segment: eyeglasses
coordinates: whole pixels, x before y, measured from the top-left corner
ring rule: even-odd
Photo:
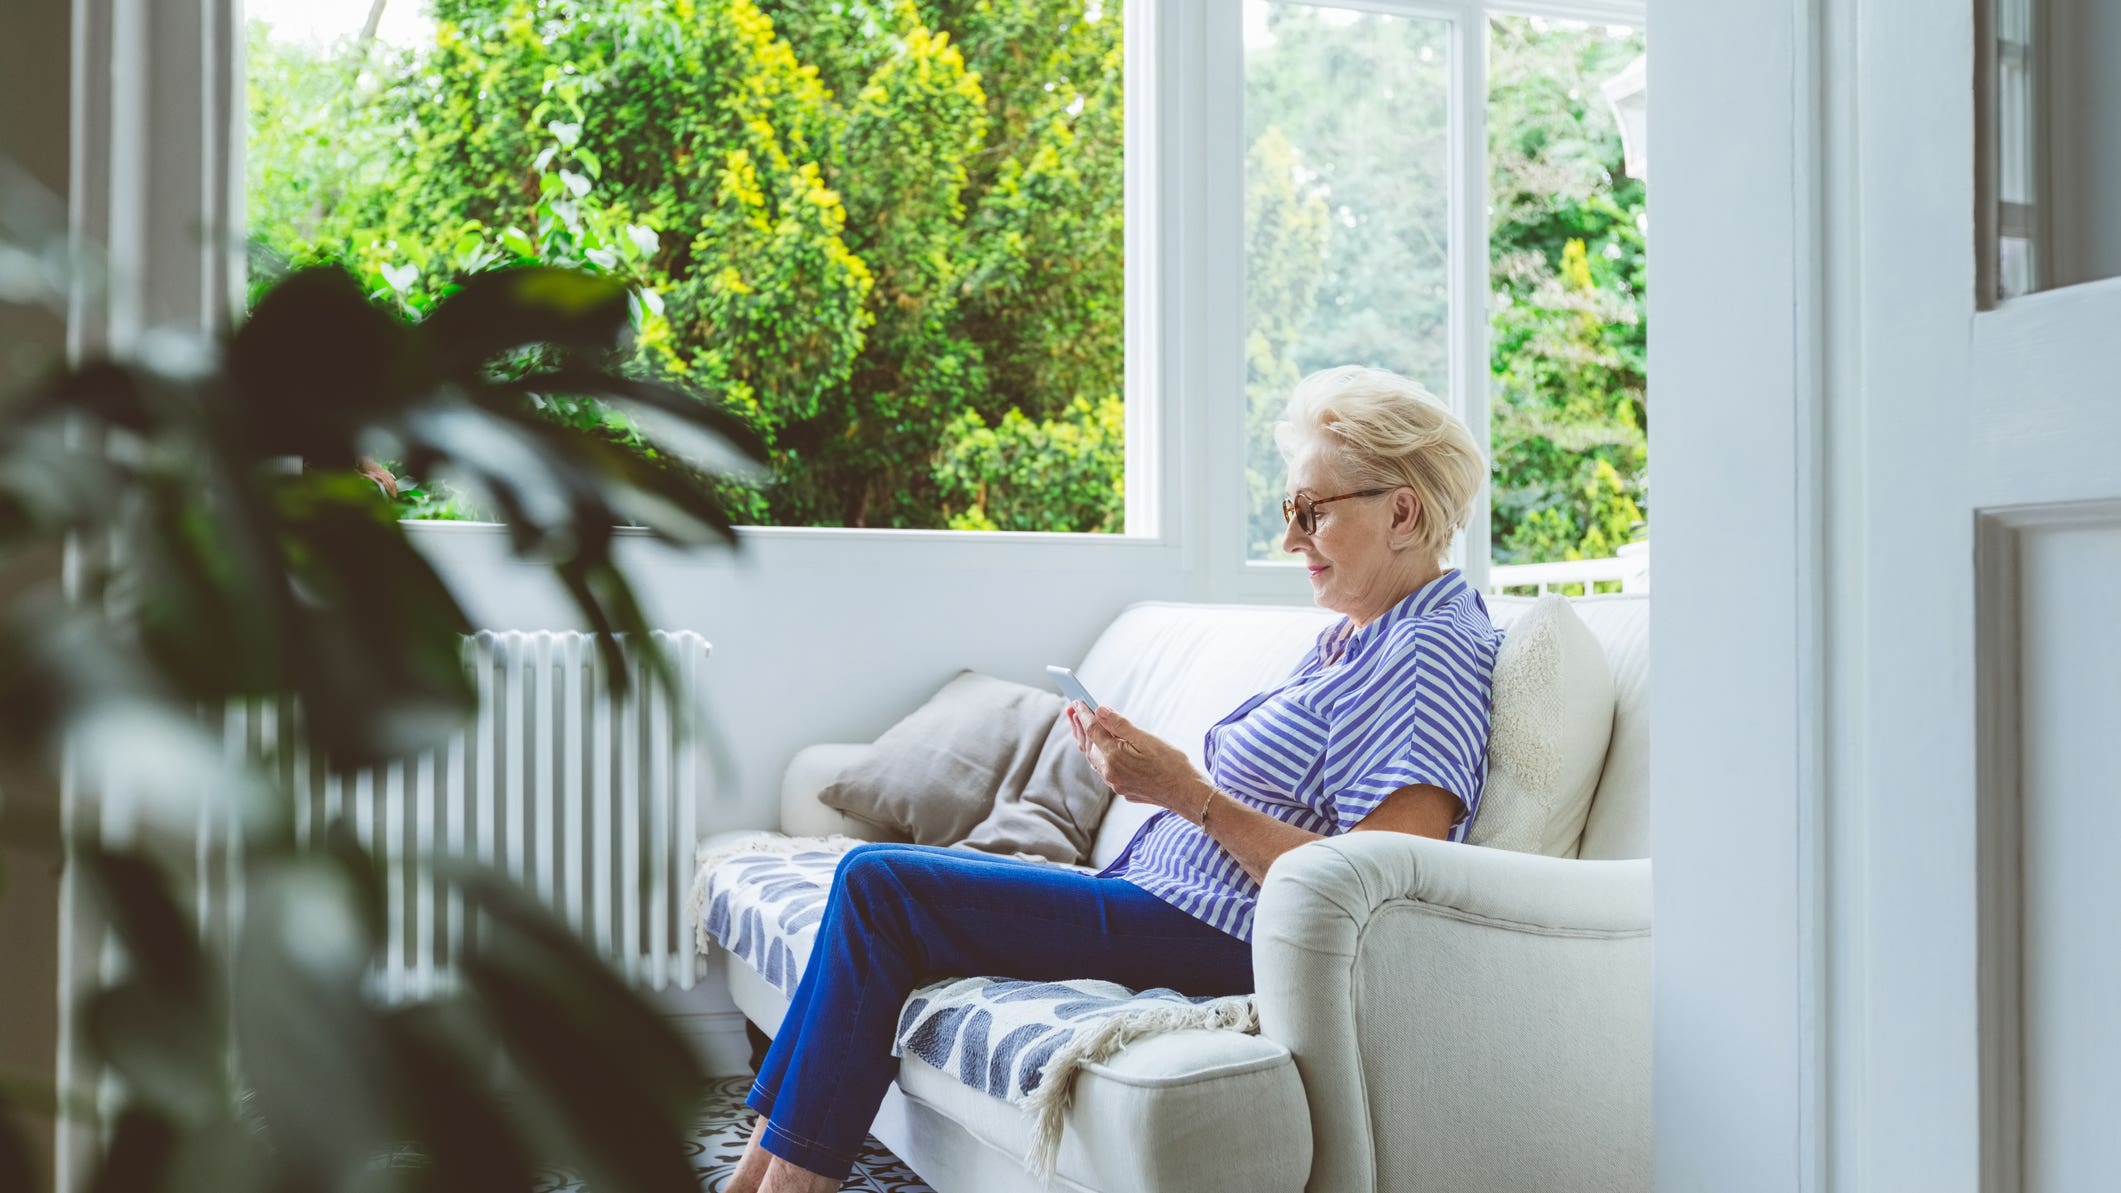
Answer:
[[[1282,507],[1286,523],[1293,522],[1300,531],[1308,535],[1315,532],[1319,507],[1341,500],[1376,496],[1394,492],[1393,488],[1374,488],[1315,500],[1300,494],[1283,502]]]

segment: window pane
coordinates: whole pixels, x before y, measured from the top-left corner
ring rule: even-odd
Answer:
[[[1998,298],[2008,299],[2029,293],[2043,286],[2036,260],[2045,247],[2042,223],[2051,213],[2041,207],[2037,116],[2042,82],[2035,68],[2035,30],[2030,0],[1995,0],[1993,62],[1995,111],[1991,117],[1996,137],[1992,185],[1997,212],[1996,241]]]
[[[1449,394],[1450,26],[1447,22],[1267,0],[1247,0],[1245,11],[1245,217],[1247,288],[1249,559],[1282,559],[1284,466],[1271,432],[1297,379],[1319,368],[1351,363],[1387,368],[1415,379],[1441,396]]]
[[[1115,532],[1123,530],[1124,316],[1121,2],[1031,0],[955,6],[867,0],[673,4],[665,0],[392,0],[374,37],[363,33],[374,0],[251,0],[248,211],[262,278],[275,260],[342,259],[382,298],[417,315],[461,272],[528,259],[623,275],[641,294],[634,368],[734,406],[772,445],[771,482],[726,489],[740,523]],[[408,512],[492,514],[476,497],[415,484]],[[594,405],[556,401],[554,416],[626,439],[632,428]]]
[[[2121,142],[2111,132],[2121,120],[2121,75],[2112,66],[2121,49],[2121,7],[2092,0],[1989,0],[1994,44],[1986,48],[1993,109],[1976,117],[1989,122],[1996,138],[1985,187],[1998,209],[1989,251],[1996,266],[1998,299],[2121,275]]]
[[[1588,561],[1566,573],[1610,579],[1624,573],[1613,561],[1647,528],[1648,508],[1646,333],[1648,127],[1640,122],[1647,85],[1645,38],[1638,30],[1531,16],[1497,16],[1489,24],[1487,128],[1489,180],[1489,357],[1492,574],[1503,584],[1507,565]]]

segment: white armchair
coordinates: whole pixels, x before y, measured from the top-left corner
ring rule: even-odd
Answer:
[[[1291,1050],[1310,1108],[1313,1157],[1309,1190],[1533,1190],[1552,1193],[1650,1188],[1650,862],[1580,861],[1465,847],[1400,834],[1357,833],[1314,843],[1284,856],[1268,874],[1254,931],[1255,970],[1263,1035]]]

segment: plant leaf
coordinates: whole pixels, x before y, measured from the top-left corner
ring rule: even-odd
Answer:
[[[161,867],[143,854],[87,848],[78,853],[78,860],[142,980],[157,994],[195,1000],[204,987],[205,969],[202,953],[190,922],[171,897],[172,879]]]
[[[173,1124],[155,1113],[136,1107],[128,1107],[120,1116],[86,1193],[150,1193],[165,1186],[176,1145],[176,1132]]]
[[[505,876],[488,868],[443,862],[439,870],[463,891],[466,902],[486,913],[497,930],[486,939],[495,947],[480,953],[502,968],[521,966],[546,978],[540,982],[560,1002],[577,1001],[595,1009],[582,1025],[634,1087],[646,1092],[656,1105],[668,1111],[691,1113],[707,1080],[692,1051],[667,1018],[596,955],[546,907]]]
[[[612,350],[629,327],[625,284],[617,280],[546,266],[518,266],[475,275],[439,303],[418,328],[426,355],[440,378],[473,379],[481,367],[504,352],[540,344],[583,350]]]
[[[664,384],[591,369],[574,368],[543,371],[490,387],[492,392],[507,394],[545,394],[584,397],[603,397],[655,412],[707,434],[749,460],[765,464],[769,450],[757,430],[736,413],[723,406]]]
[[[152,383],[135,367],[109,360],[97,360],[68,371],[46,384],[41,405],[66,409],[86,414],[112,426],[143,433],[153,430],[161,422],[152,409],[148,393]]]
[[[231,340],[227,362],[235,408],[232,417],[257,455],[265,457],[291,455],[331,465],[352,462],[359,454],[353,441],[354,429],[363,416],[400,407],[411,395],[399,376],[400,358],[410,341],[407,328],[370,302],[353,276],[333,265],[298,270],[267,292]]]
[[[413,1099],[408,1076],[396,1066],[376,1009],[361,988],[380,946],[358,906],[355,882],[342,865],[328,858],[295,856],[253,866],[238,956],[233,1015],[246,1079],[275,1155],[286,1172],[358,1173],[404,1134],[404,1109]]]
[[[458,999],[393,1008],[382,1016],[381,1027],[398,1067],[404,1072],[413,1101],[405,1110],[414,1135],[412,1140],[429,1164],[431,1189],[452,1193],[521,1193],[533,1183],[531,1148],[493,1089],[479,1074],[490,1069],[495,1046],[477,1030],[472,1003]]]
[[[345,817],[332,819],[324,833],[324,856],[335,864],[348,883],[354,910],[358,914],[367,939],[382,940],[386,934],[387,896],[382,861],[361,843]]]
[[[238,1117],[227,1117],[186,1132],[171,1163],[169,1187],[173,1193],[270,1193],[275,1175],[262,1138],[251,1124]]]
[[[455,870],[467,903],[487,912],[492,929],[465,963],[466,980],[499,1029],[545,1117],[562,1131],[591,1188],[652,1193],[691,1191],[696,1184],[684,1143],[705,1079],[686,1044],[655,1011],[525,895],[489,873]]]
[[[438,746],[476,709],[476,692],[459,663],[459,638],[472,630],[467,616],[370,483],[356,474],[307,475],[288,479],[277,490],[294,573],[305,595],[289,645],[290,681],[308,711],[310,727],[337,767],[368,765]]]
[[[92,993],[84,1006],[85,1034],[100,1059],[126,1080],[129,1097],[174,1121],[200,1121],[227,1110],[230,1098],[221,1078],[228,1064],[225,1040],[211,1010],[194,999],[181,999],[141,982],[128,982]]]

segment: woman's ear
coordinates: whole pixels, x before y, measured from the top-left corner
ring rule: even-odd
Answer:
[[[1404,548],[1417,539],[1422,513],[1420,500],[1412,489],[1402,487],[1392,494],[1392,519],[1390,528],[1392,544],[1395,549]]]

